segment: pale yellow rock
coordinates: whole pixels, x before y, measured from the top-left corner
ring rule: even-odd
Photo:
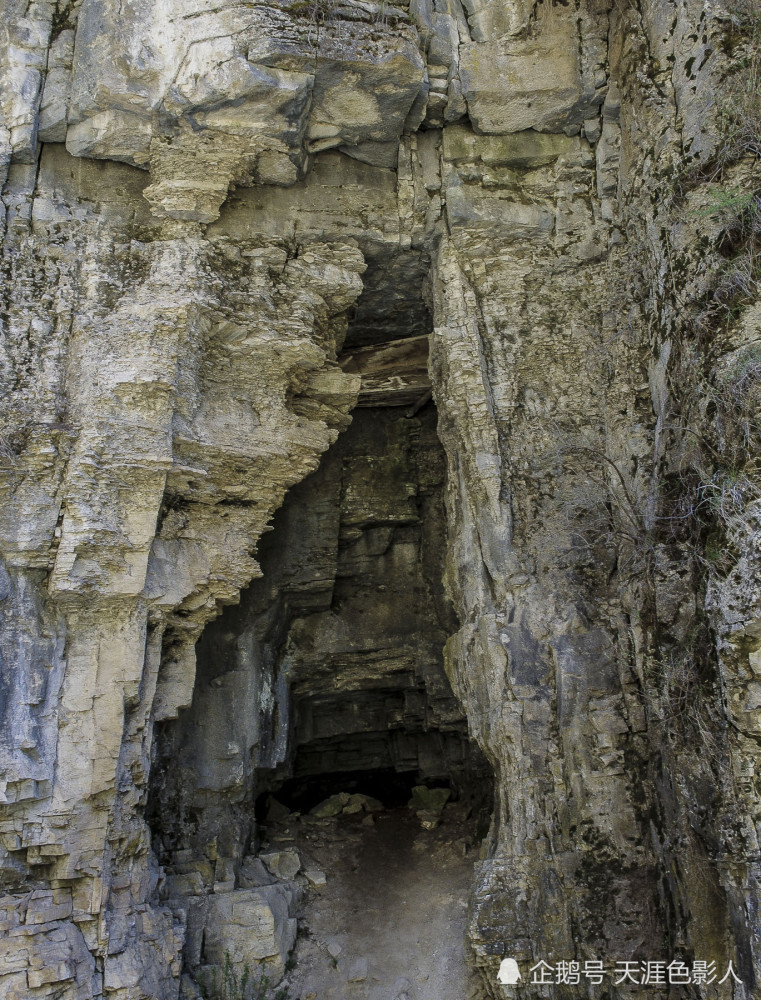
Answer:
[[[510,133],[532,128],[544,132],[559,132],[566,126],[579,123],[588,117],[594,101],[594,88],[583,78],[576,43],[576,26],[570,17],[556,22],[546,19],[537,37],[526,40],[485,41],[461,46],[460,69],[463,92],[473,124],[480,133]]]
[[[241,966],[247,962],[255,967],[261,963],[275,976],[281,977],[285,960],[295,941],[296,920],[289,916],[290,898],[287,892],[276,885],[247,890],[239,890],[212,897],[204,940],[204,953],[207,961],[222,966],[228,951],[235,966]]]

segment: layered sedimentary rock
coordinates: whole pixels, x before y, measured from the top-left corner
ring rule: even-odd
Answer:
[[[692,987],[700,997],[754,997],[758,972],[758,490],[755,482],[758,316],[754,257],[758,147],[728,138],[726,115],[743,115],[736,82],[751,56],[746,9],[667,3],[561,5],[443,0],[402,3],[25,3],[9,0],[4,41],[0,133],[4,225],[0,546],[3,926],[0,989],[5,997],[177,997],[182,976],[202,960],[199,865],[217,882],[253,910],[263,904],[239,867],[256,824],[249,807],[271,770],[297,759],[287,720],[294,706],[314,755],[364,753],[334,740],[349,733],[469,731],[494,770],[494,815],[474,886],[470,925],[474,959],[491,996],[531,994],[532,986],[498,987],[499,960],[642,959],[732,961],[740,982]],[[324,539],[307,560],[315,579],[284,578],[281,567],[255,585],[302,630],[291,672],[280,673],[249,621],[208,626],[260,574],[256,547],[287,492],[312,472],[332,445],[320,474],[327,485],[302,537]],[[342,587],[391,551],[408,567],[410,599],[441,611],[392,623],[367,649],[346,640],[330,610]],[[440,559],[403,558],[405,530],[424,538],[439,514],[410,500],[434,486],[409,488],[410,426],[432,435],[431,383],[446,467]],[[167,748],[182,733],[182,788],[199,795],[199,837],[154,818],[154,848],[145,808],[171,786],[153,746],[156,723]],[[304,720],[330,689],[304,651],[311,638],[351,681],[356,727],[314,728]],[[342,440],[357,401],[391,408],[372,447],[356,448],[362,417]],[[191,726],[208,686],[232,739],[220,747]],[[389,496],[362,510],[362,462],[377,449]],[[429,702],[442,646],[451,689]],[[397,626],[404,664],[375,655]],[[282,928],[293,918],[282,899],[267,904]],[[384,716],[371,689],[396,691]],[[196,685],[195,646],[200,637],[206,673]],[[555,984],[552,996],[578,996],[578,986]],[[210,847],[222,819],[230,843]],[[417,355],[430,338],[428,379]],[[206,961],[221,959],[211,936]],[[353,583],[344,600],[363,603]]]

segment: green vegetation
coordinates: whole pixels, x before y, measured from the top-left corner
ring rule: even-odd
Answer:
[[[734,225],[754,204],[756,197],[753,192],[738,192],[716,185],[712,185],[712,199],[707,205],[694,211],[696,215],[704,217],[717,217],[729,224]]]
[[[705,242],[712,247],[709,292],[692,324],[693,341],[683,348],[679,376],[672,384],[682,417],[671,429],[692,435],[694,446],[684,448],[678,516],[691,520],[704,545],[700,560],[713,574],[727,571],[732,562],[732,537],[746,520],[749,508],[761,499],[761,343],[751,342],[738,347],[737,329],[745,308],[758,301],[761,293],[761,96],[761,0],[734,0],[725,18],[724,53],[729,59],[729,72],[717,91],[719,141],[715,158],[692,177],[692,184],[701,188],[705,203],[690,214],[712,222]]]
[[[734,58],[734,71],[723,91],[719,122],[723,140],[719,153],[719,160],[721,165],[738,161],[749,154],[761,157],[761,2],[757,0],[736,0],[732,10],[724,46],[726,54]]]
[[[288,991],[284,988],[272,990],[270,977],[263,973],[257,978],[253,978],[250,966],[246,963],[240,978],[234,966],[229,952],[225,952],[224,965],[220,968],[216,967],[201,977],[199,984],[204,1000],[288,1000]]]
[[[335,5],[331,0],[295,0],[287,6],[288,12],[294,16],[306,18],[317,24],[322,24],[329,20],[334,15]]]
[[[734,0],[728,19],[724,48],[730,60],[730,71],[717,94],[719,142],[715,158],[708,171],[710,201],[695,213],[719,221],[721,226],[717,249],[725,260],[718,273],[714,299],[725,311],[725,318],[733,319],[744,306],[758,295],[761,281],[761,194],[756,161],[761,155],[761,0]]]

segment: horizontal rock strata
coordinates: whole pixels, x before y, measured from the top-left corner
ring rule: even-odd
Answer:
[[[224,961],[223,923],[237,941],[265,923],[260,957],[280,974],[294,932],[291,898],[242,869],[257,835],[255,797],[280,781],[349,767],[407,767],[466,786],[493,778],[494,813],[473,884],[468,937],[485,996],[504,996],[496,974],[505,955],[526,969],[540,959],[708,960],[737,972],[732,987],[693,986],[697,996],[749,1000],[759,992],[758,667],[760,637],[758,441],[758,153],[753,82],[759,41],[754,3],[527,3],[522,0],[274,0],[249,3],[8,0],[1,46],[0,149],[3,284],[0,415],[0,744],[1,996],[175,1000],[199,966]],[[291,540],[280,565],[271,520],[286,499],[276,528]],[[548,996],[578,997],[577,985],[554,983]],[[365,631],[355,624],[364,605],[374,608]],[[409,601],[376,599],[385,585]]]

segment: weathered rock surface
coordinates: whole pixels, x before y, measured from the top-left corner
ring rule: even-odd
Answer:
[[[6,810],[3,832],[9,889],[25,886],[23,859],[73,892],[73,932],[94,950],[100,933],[112,944],[100,966],[106,982],[136,996],[152,981],[158,997],[171,988],[183,936],[169,910],[149,907],[157,879],[139,806],[145,795],[153,721],[171,718],[193,695],[194,643],[205,623],[257,572],[250,540],[261,532],[288,486],[311,469],[347,420],[360,379],[342,374],[334,360],[345,330],[345,311],[361,290],[362,255],[353,247],[316,244],[299,259],[277,240],[209,243],[190,227],[164,238],[139,206],[143,180],[127,167],[97,167],[46,146],[34,192],[25,190],[26,173],[17,173],[15,226],[25,248],[17,260],[2,363],[12,392],[4,401],[8,438],[4,481],[3,556],[8,578],[2,644],[6,738],[2,748]],[[35,246],[55,245],[50,262],[51,298],[37,296]],[[28,947],[45,964],[44,936],[37,934]],[[97,208],[86,198],[101,183],[96,227],[90,228]],[[38,379],[37,361],[49,367],[50,381]],[[135,912],[143,914],[144,931],[135,930]],[[12,375],[23,356],[29,365]]]
[[[329,10],[333,5],[301,3],[216,7],[203,2],[191,6],[174,0],[156,5],[131,5],[93,0],[80,9],[71,73],[71,99],[65,114],[67,149],[74,155],[120,160],[151,169],[152,183],[145,193],[159,216],[208,222],[215,219],[231,182],[254,181],[288,186],[296,182],[311,153],[338,146],[371,162],[387,160],[386,146],[397,143],[406,119],[423,85],[424,63],[405,10],[394,7],[389,11],[351,4]]]
[[[744,6],[448,0],[235,3],[8,0],[0,49],[0,157],[3,285],[0,416],[0,908],[6,936],[0,959],[1,996],[175,1000],[184,974],[234,954],[281,971],[295,931],[288,887],[257,858],[256,797],[290,780],[385,769],[479,791],[493,769],[494,815],[476,872],[468,934],[484,992],[495,997],[501,957],[514,956],[523,972],[540,959],[706,960],[735,967],[739,983],[691,987],[697,997],[748,1000],[759,992],[759,537],[756,229],[757,145],[738,150],[725,133],[754,44]],[[553,984],[556,1000],[578,996],[577,985]]]
[[[204,959],[209,965],[223,966],[227,954],[236,967],[248,965],[253,968],[261,967],[277,978],[282,978],[285,961],[296,940],[296,919],[289,915],[293,905],[291,895],[278,884],[254,889],[242,889],[211,896],[204,940]]]

